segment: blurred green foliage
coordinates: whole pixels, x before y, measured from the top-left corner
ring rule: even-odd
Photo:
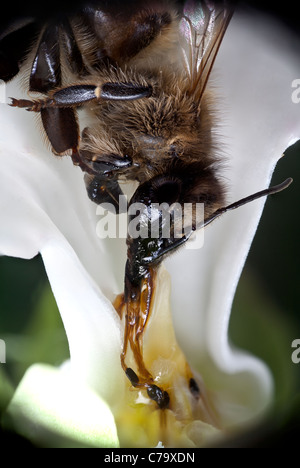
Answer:
[[[285,444],[292,443],[291,435],[300,432],[300,364],[294,364],[291,359],[293,349],[291,345],[293,340],[300,337],[300,223],[297,214],[297,205],[300,193],[300,141],[286,151],[285,155],[279,162],[273,176],[272,186],[291,176],[295,181],[286,191],[268,198],[266,205],[243,272],[237,290],[233,306],[230,325],[230,335],[234,344],[247,350],[259,357],[269,366],[274,377],[275,389],[275,401],[274,410],[267,432],[272,428],[270,438],[264,443],[276,445],[280,438]]]
[[[38,256],[29,261],[14,258],[0,257],[0,338],[6,342],[6,364],[0,364],[0,415],[5,408],[14,390],[29,366],[37,362],[42,362],[57,365],[61,364],[69,356],[67,340],[57,306],[48,281],[41,258]]]

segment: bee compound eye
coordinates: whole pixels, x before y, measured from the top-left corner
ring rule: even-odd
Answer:
[[[153,199],[159,203],[163,203],[164,202],[170,205],[178,201],[179,201],[181,190],[181,184],[180,180],[176,179],[172,179],[167,177],[162,177],[162,178],[153,182],[152,191],[153,189]]]

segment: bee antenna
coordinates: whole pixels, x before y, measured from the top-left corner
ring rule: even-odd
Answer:
[[[216,218],[220,216],[226,212],[240,207],[241,206],[253,201],[259,198],[280,192],[287,188],[293,181],[291,177],[282,182],[282,183],[264,190],[255,193],[229,205],[225,207],[217,209],[212,215],[204,220],[201,226],[197,227],[197,228],[206,226],[216,219]]]

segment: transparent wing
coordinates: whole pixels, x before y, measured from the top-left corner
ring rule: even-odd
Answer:
[[[187,0],[184,7],[183,16],[180,22],[180,31],[182,51],[186,68],[190,81],[189,91],[195,95],[195,99],[201,100],[204,91],[222,40],[233,13],[233,6],[226,1],[219,2],[206,0]]]

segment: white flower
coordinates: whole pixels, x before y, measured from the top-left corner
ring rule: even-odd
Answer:
[[[34,116],[29,113],[0,104],[0,254],[32,259],[40,251],[63,320],[70,348],[70,363],[58,370],[35,366],[29,370],[18,388],[10,406],[10,413],[21,430],[40,442],[47,428],[91,445],[117,446],[118,440],[137,445],[162,443],[165,447],[173,438],[178,445],[191,446],[205,444],[216,431],[196,417],[185,427],[176,414],[168,416],[174,424],[163,441],[157,412],[149,409],[148,400],[132,407],[133,394],[120,366],[122,335],[120,322],[111,303],[115,295],[122,291],[126,250],[125,239],[100,240],[96,234],[96,206],[88,200],[81,170],[74,167],[69,158],[55,158],[46,148]],[[224,430],[236,429],[263,416],[272,398],[272,379],[266,366],[255,358],[232,347],[228,341],[228,325],[231,306],[237,283],[266,200],[260,199],[234,212],[227,214],[206,229],[204,248],[197,250],[184,249],[164,262],[171,278],[171,309],[177,339],[188,361],[201,375],[210,393],[219,423]],[[227,168],[224,175],[228,185],[228,199],[232,202],[268,186],[274,167],[286,148],[300,137],[300,108],[292,101],[292,81],[299,77],[300,61],[288,48],[289,34],[277,25],[260,18],[248,19],[236,14],[229,27],[216,62],[216,82],[223,100],[220,105],[225,120],[219,132],[224,136],[224,153],[227,159]],[[164,366],[157,356],[176,345],[170,326],[168,275],[163,270],[157,295],[156,316],[151,325],[153,338],[145,352],[152,357],[153,365]],[[7,96],[21,97],[20,81],[16,79],[7,86]],[[178,400],[178,409],[186,406]],[[147,419],[148,429],[142,425]]]

